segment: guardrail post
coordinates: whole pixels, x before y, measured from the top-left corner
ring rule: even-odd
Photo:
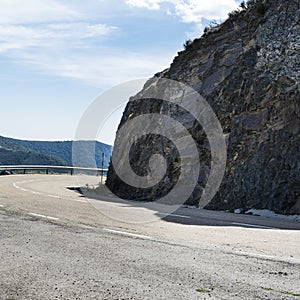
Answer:
[[[74,170],[75,169],[71,168],[71,177],[73,174]]]
[[[102,163],[101,178],[101,184],[103,184],[104,169],[104,152],[102,152]]]

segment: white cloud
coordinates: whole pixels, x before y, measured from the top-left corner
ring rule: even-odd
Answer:
[[[59,21],[67,21],[75,20],[81,17],[81,14],[64,4],[60,2],[53,0],[0,0],[0,24],[14,24],[35,23],[39,23]]]
[[[212,20],[213,19],[226,18],[229,12],[237,8],[237,3],[233,0],[210,0],[208,1],[190,0],[187,1],[174,1],[175,6],[175,10],[177,14],[182,20],[183,22],[190,23],[197,23],[201,22],[201,19],[204,18]]]
[[[168,15],[177,16],[181,22],[186,23],[192,23],[193,29],[186,32],[186,37],[192,39],[198,37],[202,34],[205,27],[209,21],[216,21],[218,22],[227,18],[229,12],[236,10],[240,1],[232,0],[164,0],[127,0],[125,3],[131,7],[135,7],[149,9],[164,9],[167,16]]]
[[[152,10],[156,10],[160,9],[160,7],[159,3],[163,1],[159,0],[126,0],[126,4],[130,6],[131,7],[144,8]]]
[[[157,0],[153,1],[149,0],[127,0],[126,2],[129,6],[133,7],[137,7],[149,9],[158,9],[162,7],[159,5],[163,3],[171,5],[166,11],[167,15],[171,13],[171,8],[173,8],[174,12],[183,22],[190,23],[200,23],[202,18],[211,19],[209,20],[215,19],[226,18],[228,13],[236,8],[237,4],[235,0],[175,0]]]

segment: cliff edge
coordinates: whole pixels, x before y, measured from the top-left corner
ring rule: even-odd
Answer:
[[[238,208],[245,211],[251,208],[272,210],[278,213],[291,214],[300,214],[300,84],[299,80],[300,58],[300,2],[295,0],[250,1],[240,12],[233,12],[225,22],[215,27],[206,30],[202,37],[186,44],[186,49],[178,54],[168,69],[155,75],[135,98],[141,98],[155,78],[166,78],[182,82],[195,89],[210,104],[221,123],[227,144],[227,163],[223,181],[217,193],[206,208],[211,209],[232,211]],[[157,185],[155,189],[142,190],[129,187],[118,178],[112,164],[109,169],[106,185],[115,193],[121,197],[148,201],[152,201],[172,188],[180,170],[173,161],[164,179],[164,184]],[[142,176],[147,167],[151,150],[155,144],[156,151],[172,161],[172,157],[176,157],[176,152],[167,141],[160,139],[156,136],[143,137],[131,150],[133,170]],[[210,148],[204,131],[191,125],[191,129],[197,133],[197,142],[200,150],[201,170],[197,186],[186,204],[197,206],[206,180],[210,170]],[[165,108],[160,101],[148,99],[147,101],[129,101],[120,124],[119,128],[127,121],[147,111],[171,111],[173,107]]]

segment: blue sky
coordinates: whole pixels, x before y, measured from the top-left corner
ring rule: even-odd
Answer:
[[[45,140],[69,140],[74,138],[76,128],[81,116],[90,103],[100,94],[107,89],[132,79],[147,78],[169,66],[177,52],[182,50],[186,39],[201,36],[203,29],[209,22],[226,18],[227,14],[238,7],[238,1],[232,0],[88,0],[0,0],[0,96],[1,102],[0,135],[26,139]],[[111,143],[123,109],[119,109],[108,122],[99,139],[107,143]]]

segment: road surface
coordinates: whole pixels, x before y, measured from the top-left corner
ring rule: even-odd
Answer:
[[[258,299],[300,299],[300,223],[282,220],[186,208],[180,208],[168,216],[158,213],[154,207],[147,208],[110,201],[108,197],[103,197],[104,201],[89,199],[66,187],[74,187],[84,183],[94,185],[100,179],[96,177],[60,175],[13,175],[0,177],[0,221],[1,227],[0,258],[0,299]]]

